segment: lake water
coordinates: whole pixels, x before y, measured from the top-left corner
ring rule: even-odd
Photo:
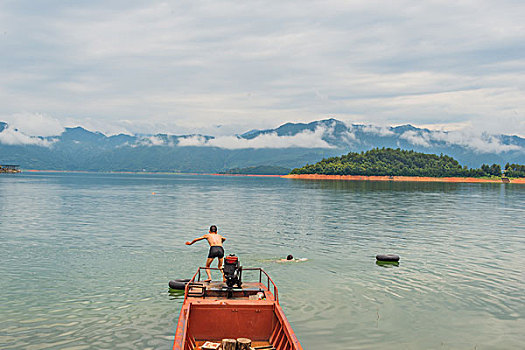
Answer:
[[[215,223],[226,238],[226,252],[238,254],[244,267],[263,267],[273,278],[279,288],[281,304],[304,349],[519,349],[525,345],[525,186],[512,184],[470,184],[309,181],[274,178],[128,174],[26,173],[0,176],[0,349],[170,349],[183,297],[167,292],[169,279],[188,278],[204,263],[208,248],[204,241],[188,247],[183,243],[207,232],[208,226]],[[402,256],[398,267],[376,266],[375,254],[394,253]],[[299,263],[278,263],[274,261],[289,254],[310,260]]]

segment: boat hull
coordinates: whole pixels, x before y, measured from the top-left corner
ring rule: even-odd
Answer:
[[[222,296],[220,288],[211,284],[202,284],[197,287],[202,291],[202,295],[192,296],[192,286],[196,284],[190,282],[185,293],[185,299],[179,317],[173,346],[173,350],[189,350],[200,349],[200,345],[207,341],[220,343],[222,339],[249,338],[252,342],[252,346],[272,345],[276,350],[303,350],[276,297],[277,291],[276,286],[272,294],[266,284],[259,283],[243,284],[243,288],[228,297]],[[260,294],[262,298],[255,298]]]

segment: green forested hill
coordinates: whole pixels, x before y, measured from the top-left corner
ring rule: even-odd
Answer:
[[[479,169],[470,169],[465,166],[461,166],[455,159],[449,156],[443,155],[428,154],[398,149],[386,148],[376,148],[365,152],[357,153],[351,152],[340,157],[335,157],[324,159],[318,163],[298,168],[292,170],[291,174],[310,174],[343,175],[388,176],[414,176],[437,177],[472,177],[501,176],[501,167],[495,163],[491,166],[485,164]]]

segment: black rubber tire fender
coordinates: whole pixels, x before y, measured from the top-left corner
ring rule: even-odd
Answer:
[[[180,290],[184,290],[186,285],[190,280],[191,279],[175,279],[177,280],[173,280],[169,281],[169,287],[172,289]]]
[[[398,255],[392,254],[380,254],[376,256],[377,261],[394,262],[398,262],[400,258]]]

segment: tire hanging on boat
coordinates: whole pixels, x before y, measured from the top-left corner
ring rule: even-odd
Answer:
[[[398,262],[400,258],[398,255],[392,254],[380,254],[376,256],[377,261],[390,262]]]
[[[169,287],[172,289],[180,290],[184,290],[186,285],[190,280],[191,279],[175,279],[177,280],[173,280],[169,281]]]

